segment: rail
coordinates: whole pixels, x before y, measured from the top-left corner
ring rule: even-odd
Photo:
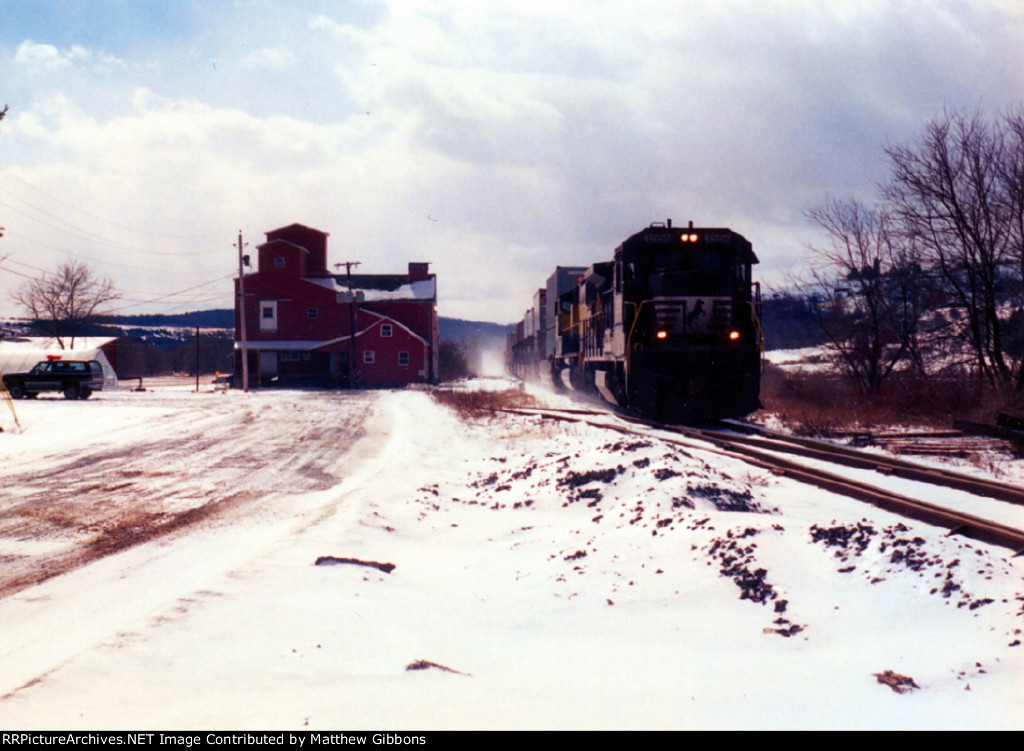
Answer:
[[[896,514],[946,529],[951,533],[1009,548],[1017,555],[1024,553],[1024,531],[1004,524],[902,495],[881,487],[845,477],[823,469],[809,467],[778,456],[779,451],[848,466],[876,469],[886,474],[897,474],[903,478],[956,489],[976,495],[1024,505],[1024,493],[1006,484],[974,478],[947,470],[934,470],[900,460],[882,457],[831,444],[774,433],[775,440],[769,442],[719,429],[668,426],[641,419],[592,410],[506,409],[499,411],[584,424],[621,433],[649,437],[649,430],[680,434],[681,438],[658,436],[660,440],[692,448],[702,448],[832,492],[862,501]],[[628,426],[587,419],[586,415],[616,417],[644,427],[643,431]]]

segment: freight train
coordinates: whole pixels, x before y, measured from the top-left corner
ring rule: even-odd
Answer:
[[[584,267],[558,267],[534,296],[533,305],[507,338],[506,367],[516,377],[545,381],[555,387],[587,393],[651,419],[669,422],[699,421],[747,415],[760,407],[759,394],[763,350],[759,283],[752,280],[752,267],[759,261],[744,236],[725,228],[674,227],[671,221],[654,223],[626,239],[609,259]]]

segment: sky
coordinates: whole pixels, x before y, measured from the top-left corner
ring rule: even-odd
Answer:
[[[358,261],[362,273],[400,273],[409,261],[429,261],[438,277],[440,315],[508,323],[518,319],[554,267],[607,260],[620,241],[656,220],[731,228],[753,242],[765,290],[779,289],[811,259],[808,247],[820,238],[805,212],[830,197],[870,197],[887,174],[884,145],[910,143],[930,120],[953,108],[978,108],[995,115],[1024,103],[1024,6],[1015,0],[730,0],[518,2],[514,8],[469,0],[345,1],[311,0],[0,0],[0,106],[9,106],[0,135],[0,317],[20,314],[9,293],[66,260],[80,260],[120,289],[117,313],[155,313],[230,307],[239,230],[251,252],[271,230],[297,221],[329,233],[329,262]]]

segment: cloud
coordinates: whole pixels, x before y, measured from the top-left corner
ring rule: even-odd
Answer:
[[[13,61],[19,65],[25,66],[31,70],[57,70],[64,67],[70,67],[71,64],[67,56],[61,54],[55,46],[47,44],[37,44],[28,39],[18,47]]]
[[[240,64],[242,68],[251,69],[277,69],[286,68],[293,64],[296,58],[294,53],[290,50],[285,48],[267,48],[248,54],[242,59]]]
[[[433,261],[442,281],[442,313],[512,320],[554,264],[582,264],[605,258],[623,238],[654,220],[730,226],[753,240],[767,278],[800,261],[810,230],[803,212],[829,194],[869,193],[886,172],[881,145],[911,139],[942,107],[982,104],[995,111],[1019,102],[1024,86],[1024,12],[1004,0],[929,0],[757,3],[746,0],[671,2],[526,2],[502,9],[473,2],[311,3],[302,7],[263,0],[261,12],[229,13],[204,6],[178,27],[191,33],[135,45],[128,28],[114,58],[87,37],[65,46],[21,40],[0,57],[0,74],[11,81],[11,112],[0,130],[0,145],[10,170],[74,206],[133,228],[158,233],[152,248],[169,255],[149,256],[142,232],[123,233],[101,223],[87,229],[128,243],[132,251],[99,245],[83,248],[105,263],[130,261],[134,283],[164,290],[171,280],[198,284],[215,268],[231,271],[230,247],[200,265],[191,254],[243,228],[252,240],[265,230],[297,220],[331,232],[331,257],[362,261],[372,271],[400,270],[409,259]],[[67,239],[38,223],[21,231],[58,247]],[[5,219],[4,253],[16,248],[17,223]],[[196,248],[163,236],[204,237]],[[86,218],[70,210],[64,215],[77,226]]]
[[[94,51],[80,45],[74,45],[62,51],[53,45],[26,40],[18,46],[13,58],[14,63],[25,68],[31,74],[49,73],[71,69],[81,69],[96,73],[107,73],[124,66],[124,62],[113,55],[100,51]]]

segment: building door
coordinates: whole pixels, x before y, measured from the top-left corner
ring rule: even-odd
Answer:
[[[348,388],[349,384],[349,358],[347,352],[342,352],[332,351],[330,354],[330,372],[335,384],[341,388]]]
[[[260,350],[259,355],[260,373],[261,379],[266,380],[277,376],[278,372],[278,352],[273,350]]]

